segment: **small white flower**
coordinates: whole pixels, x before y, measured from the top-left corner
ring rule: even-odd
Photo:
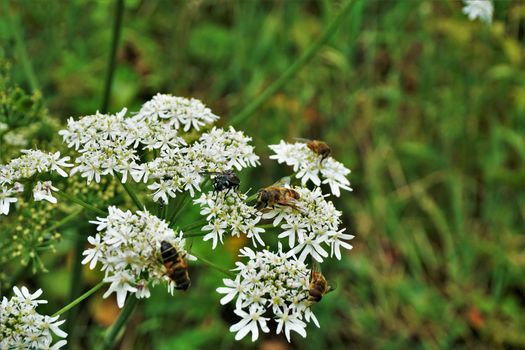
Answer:
[[[82,264],[84,264],[90,262],[89,268],[92,269],[96,266],[98,259],[102,256],[103,252],[102,247],[100,234],[99,236],[98,232],[95,236],[96,237],[89,236],[88,238],[88,242],[94,247],[89,249],[88,249],[83,252],[84,253],[82,254],[87,256],[82,260]]]
[[[349,243],[345,242],[354,238],[354,235],[344,234],[343,233],[346,229],[346,227],[336,232],[333,232],[328,235],[328,242],[331,246],[331,252],[330,257],[334,254],[338,260],[341,260],[341,256],[340,247],[350,250],[353,248]]]
[[[284,306],[284,311],[280,312],[279,310],[276,314],[277,322],[277,327],[276,332],[277,334],[281,333],[281,332],[284,327],[284,332],[289,343],[290,341],[290,331],[294,331],[301,335],[302,337],[306,337],[306,323],[300,320],[297,314],[290,314],[291,310]]]
[[[115,292],[117,295],[117,303],[120,308],[124,307],[125,300],[128,292],[133,293],[137,292],[137,288],[134,287],[130,284],[133,284],[135,278],[127,271],[122,270],[117,274],[109,276],[104,279],[105,282],[110,283],[110,286],[103,296],[104,298],[108,297],[111,293]],[[120,268],[124,267],[121,264]]]
[[[51,181],[46,181],[42,183],[39,180],[33,190],[34,201],[48,200],[51,203],[57,203],[57,199],[53,196],[52,191],[58,191],[58,189],[53,186]]]
[[[269,329],[266,323],[269,319],[261,316],[265,312],[264,308],[255,305],[251,305],[249,309],[249,314],[241,309],[234,310],[235,313],[242,318],[238,323],[231,326],[230,329],[231,332],[237,332],[235,339],[239,340],[245,337],[250,331],[252,334],[251,340],[253,342],[258,339],[259,333],[259,326],[264,333],[268,333]]]
[[[0,187],[1,192],[0,193],[0,215],[7,215],[9,214],[10,204],[13,203],[17,202],[18,199],[15,197],[10,197],[14,194],[13,193],[12,189],[8,189],[5,187]]]
[[[203,226],[202,230],[205,231],[211,231],[203,237],[203,240],[206,241],[212,239],[212,249],[215,249],[219,240],[220,241],[222,245],[223,241],[223,235],[225,230],[224,230],[227,226],[227,222],[218,221],[213,222],[215,223],[211,223],[207,225]]]
[[[471,21],[472,21],[478,18],[482,21],[486,23],[491,23],[493,15],[494,7],[493,9],[493,4],[491,0],[464,0],[465,5],[463,8],[463,13],[467,15]]]
[[[220,301],[221,304],[224,305],[232,301],[235,296],[239,294],[243,293],[244,287],[240,280],[239,274],[234,281],[227,279],[223,279],[223,282],[226,287],[220,287],[215,290],[221,294],[226,294]]]

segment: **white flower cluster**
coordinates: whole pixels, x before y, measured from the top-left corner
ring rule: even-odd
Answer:
[[[161,242],[165,241],[171,244],[179,254],[190,257],[184,249],[185,241],[182,237],[182,231],[178,234],[168,227],[167,223],[145,211],[137,211],[135,215],[129,211],[125,212],[113,206],[108,208],[109,214],[106,218],[100,218],[96,221],[90,221],[98,226],[96,230],[100,231],[93,237],[88,237],[88,241],[93,246],[82,253],[86,256],[82,262],[84,264],[90,263],[90,269],[94,268],[99,261],[102,265],[101,271],[105,271],[104,281],[111,285],[104,295],[105,298],[115,291],[117,298],[118,307],[123,307],[128,292],[135,294],[137,298],[146,298],[150,296],[149,283],[153,286],[162,282],[168,282],[168,290],[172,295],[176,283],[168,277],[162,261],[161,250]]]
[[[124,117],[128,110],[124,109],[115,115],[97,113],[93,115],[85,116],[76,121],[72,117],[68,121],[68,129],[58,131],[69,148],[74,147],[81,155],[74,160],[78,165],[73,168],[71,174],[78,172],[87,180],[88,184],[92,181],[100,182],[101,176],[109,174],[114,175],[114,171],[122,173],[124,183],[127,178],[128,172],[134,177],[140,178],[141,170],[137,163],[139,159],[136,150],[131,146],[137,144],[137,139],[134,134],[130,132]]]
[[[42,293],[41,288],[32,295],[26,287],[19,288],[14,286],[13,290],[14,294],[10,299],[4,297],[0,305],[0,349],[58,349],[67,344],[67,340],[60,340],[53,345],[53,332],[56,336],[64,338],[68,335],[59,328],[65,321],[58,321],[59,316],[53,317],[39,314],[35,308],[40,304],[46,304],[47,300],[41,300],[37,299]]]
[[[164,127],[177,130],[182,125],[185,132],[189,131],[192,127],[198,131],[201,127],[207,124],[211,124],[220,118],[215,115],[199,100],[190,97],[190,99],[159,93],[143,105],[137,116],[141,120],[147,120],[153,124],[157,124],[159,119],[163,119],[167,121]]]
[[[246,257],[250,260],[245,264],[237,261],[237,275],[235,280],[227,279],[223,280],[225,287],[218,288],[217,292],[225,295],[220,301],[223,305],[236,298],[234,313],[241,317],[240,321],[230,327],[230,331],[236,332],[235,340],[240,340],[251,332],[253,342],[258,338],[259,330],[266,333],[270,332],[267,323],[271,315],[277,324],[276,333],[280,334],[283,330],[289,342],[290,340],[290,332],[294,331],[306,338],[306,322],[312,321],[319,327],[317,319],[310,309],[311,303],[308,298],[310,272],[304,263],[289,254],[283,252],[280,245],[277,254],[267,250],[255,252],[249,248],[242,248],[239,257]]]
[[[52,153],[48,153],[37,150],[22,150],[23,156],[11,160],[7,165],[0,165],[0,214],[8,215],[10,204],[17,201],[15,194],[23,191],[24,187],[18,181],[32,177],[34,174],[55,171],[64,178],[69,175],[61,168],[73,166],[68,163],[69,157],[60,158],[60,152]],[[45,199],[54,203],[56,201],[51,194],[51,190],[56,190],[49,180],[43,184],[39,182],[35,188],[35,200],[40,200]],[[39,195],[45,190],[46,196]],[[43,190],[42,186],[46,187]]]
[[[175,150],[162,151],[160,156],[146,165],[147,173],[144,178],[149,177],[156,180],[148,188],[154,191],[154,201],[161,199],[167,204],[168,197],[175,197],[178,191],[189,191],[191,196],[194,196],[196,190],[200,191],[200,185],[204,178],[201,173],[205,171],[213,171],[220,172],[234,168],[238,170],[259,164],[259,158],[254,152],[254,147],[248,144],[252,139],[231,127],[227,130],[220,129],[215,127],[209,132],[202,134],[196,142],[187,147]]]
[[[255,226],[261,221],[261,215],[255,208],[246,204],[247,195],[233,191],[221,191],[217,193],[212,191],[202,195],[193,202],[201,206],[201,210],[200,214],[206,216],[208,224],[202,227],[202,231],[211,231],[203,237],[204,241],[212,239],[213,244],[211,248],[215,249],[219,240],[222,244],[224,233],[229,230],[232,236],[238,237],[242,234],[246,234],[247,238],[251,238],[254,246],[258,244],[265,245],[260,236],[266,230]]]
[[[467,15],[471,21],[472,21],[478,18],[482,21],[486,23],[492,23],[493,11],[494,11],[493,4],[491,0],[464,0],[465,5],[463,8],[463,13]]]
[[[197,141],[188,146],[185,140],[177,133],[189,131],[192,127],[198,129],[219,119],[200,100],[158,94],[145,104],[136,115],[126,118],[126,108],[115,115],[97,113],[90,116],[85,116],[75,122],[71,117],[68,121],[68,128],[59,132],[68,146],[77,150],[80,154],[75,161],[76,165],[71,173],[80,172],[81,176],[87,178],[88,183],[94,180],[99,183],[102,175],[121,173],[122,182],[126,182],[129,174],[135,182],[153,180],[148,188],[154,192],[153,199],[167,203],[169,197],[175,197],[177,192],[189,191],[192,197],[196,190],[200,192],[200,185],[204,178],[200,175],[204,171],[222,171],[233,168],[240,170],[245,167],[257,165],[259,157],[254,153],[254,147],[248,144],[252,139],[231,127],[227,130],[215,128],[201,135]],[[138,148],[145,150],[156,150],[155,159],[143,164],[138,155]]]
[[[301,180],[303,187],[309,180],[319,187],[321,183],[330,185],[331,193],[338,197],[340,196],[340,188],[345,190],[352,191],[350,183],[346,177],[350,172],[343,164],[330,157],[323,160],[321,156],[309,149],[305,143],[298,142],[293,144],[287,143],[281,140],[280,144],[270,145],[269,148],[276,153],[269,158],[274,159],[280,163],[284,163],[292,167],[296,177]],[[321,182],[321,177],[324,180]]]
[[[297,209],[284,206],[277,206],[263,214],[263,219],[273,219],[273,226],[280,226],[284,231],[278,235],[278,238],[284,238],[288,237],[288,243],[292,254],[299,254],[299,260],[304,261],[310,254],[317,262],[322,262],[328,255],[327,251],[323,248],[323,245],[330,247],[330,256],[335,255],[337,259],[341,260],[341,255],[340,248],[352,249],[351,245],[344,241],[354,238],[354,236],[342,233],[347,229],[339,229],[342,213],[335,208],[332,202],[326,201],[319,187],[312,191],[306,188],[294,187],[293,189],[301,196],[297,201]]]

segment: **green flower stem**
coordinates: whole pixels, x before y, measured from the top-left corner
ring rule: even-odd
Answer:
[[[198,237],[206,235],[206,234],[210,232],[199,231],[195,231],[197,232],[192,232],[184,233],[183,237],[185,238]]]
[[[101,348],[103,350],[108,350],[113,348],[113,344],[120,331],[134,311],[138,303],[138,299],[130,296],[127,301],[118,318],[113,325],[105,337],[104,342]]]
[[[104,211],[96,207],[77,198],[62,191],[62,192],[59,191],[57,192],[52,193],[57,196],[68,200],[82,206],[83,207],[90,210],[91,211],[97,213],[98,215],[107,216],[107,212]]]
[[[232,119],[230,125],[235,126],[245,121],[250,117],[273,95],[283,87],[285,83],[289,81],[305,64],[309,62],[334,33],[341,23],[345,16],[349,12],[351,1],[347,1],[337,16],[333,18],[317,41],[310,45],[297,61],[292,64],[279,78],[249,104],[236,115]]]
[[[183,232],[186,231],[191,231],[192,229],[204,226],[208,221],[205,219],[195,222],[192,223],[181,228],[179,229],[182,230]]]
[[[131,198],[132,200],[139,210],[144,210],[144,207],[139,199],[128,183],[126,183],[122,182],[122,177],[119,173],[115,173],[115,174],[118,179],[120,183]]]
[[[84,208],[78,208],[77,210],[66,216],[45,230],[45,232],[49,232],[53,231],[66,224],[73,220],[82,213],[83,209]]]
[[[101,107],[101,113],[107,113],[108,111],[109,101],[111,93],[111,89],[113,81],[113,77],[116,65],[116,54],[119,42],[122,24],[122,20],[124,9],[124,0],[117,0],[116,3],[115,16],[113,25],[113,29],[110,53],[109,53],[107,69],[102,102]]]
[[[179,214],[184,207],[185,207],[185,203],[188,197],[190,197],[188,193],[183,193],[185,194],[181,196],[179,200],[176,204],[172,214],[170,218],[168,219],[169,225],[171,228],[175,227],[175,220],[179,215]]]
[[[100,289],[104,284],[106,282],[102,281],[96,285],[90,289],[90,290],[83,294],[73,301],[68,304],[58,311],[53,314],[52,317],[58,316],[71,309],[90,296]]]
[[[172,215],[168,221],[170,224],[171,228],[175,227],[175,220],[177,219],[180,214],[191,200],[192,198],[188,195],[187,191],[184,195],[184,196],[180,202],[177,205]],[[204,188],[209,184],[210,180],[208,177],[202,184],[201,188],[204,192]]]
[[[196,257],[198,260],[199,261],[208,266],[212,268],[225,274],[230,277],[235,277],[235,274],[228,270],[202,257],[195,254],[196,253],[191,252],[190,254]]]
[[[35,74],[28,54],[27,49],[23,40],[20,26],[18,22],[18,16],[13,15],[9,9],[9,4],[8,0],[3,0],[3,12],[5,15],[5,23],[15,42],[15,45],[22,67],[30,86],[33,91],[38,90],[38,82]]]

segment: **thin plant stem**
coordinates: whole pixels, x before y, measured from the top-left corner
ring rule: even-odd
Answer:
[[[84,235],[77,234],[74,238],[74,250],[73,252],[74,256],[72,269],[70,278],[69,293],[69,300],[72,300],[78,297],[81,292],[82,288],[82,264],[83,252],[86,242]],[[68,312],[66,317],[68,321],[66,325],[64,330],[68,335],[70,342],[73,343],[75,338],[75,328],[77,320],[78,314],[77,312]]]
[[[67,311],[68,311],[93,294],[101,288],[105,283],[104,281],[100,281],[98,284],[93,287],[88,291],[77,298],[53,314],[52,317],[54,317],[62,314]]]
[[[8,0],[4,0],[3,5],[4,11],[6,24],[8,29],[11,33],[15,42],[15,46],[25,75],[27,79],[32,90],[34,91],[39,89],[39,85],[30,60],[27,51],[25,44],[22,37],[21,28],[18,22],[18,17],[12,14],[9,9],[9,4]]]
[[[134,297],[129,297],[126,303],[119,316],[107,334],[105,338],[101,350],[107,350],[112,349],[116,338],[122,328],[126,323],[129,318],[135,309],[138,303],[138,299]]]
[[[62,191],[63,192],[56,192],[53,194],[63,198],[64,198],[87,209],[99,215],[106,216],[107,214],[108,213],[96,207],[77,198]]]
[[[183,231],[189,231],[195,228],[200,227],[207,223],[209,221],[205,220],[199,220],[201,221],[194,222],[179,229]]]
[[[177,218],[178,218],[180,214],[186,206],[191,200],[191,198],[187,193],[185,196],[174,211],[169,221],[170,223],[174,223]]]
[[[307,63],[311,60],[320,49],[329,39],[335,32],[350,9],[352,1],[348,0],[343,6],[338,15],[333,18],[317,41],[316,41],[307,48],[300,58],[291,65],[282,75],[257,97],[236,115],[232,119],[230,124],[234,126],[238,125],[245,121],[250,117],[272,96],[277,92]]]
[[[234,273],[200,256],[199,256],[192,252],[191,255],[195,256],[198,260],[199,261],[208,266],[212,268],[225,274],[230,277],[235,277]]]
[[[191,198],[186,192],[182,200],[177,205],[172,215],[168,221],[170,223],[170,227],[175,227],[175,221],[186,206],[191,200]],[[204,189],[207,185],[209,183],[210,179],[206,179],[203,183],[201,187],[204,191]]]
[[[47,232],[53,231],[66,224],[73,220],[79,215],[83,212],[83,208],[78,208],[78,209],[63,218],[55,223],[45,230]]]
[[[122,182],[122,178],[120,174],[116,173],[116,177],[117,177],[120,183],[131,198],[132,200],[139,210],[143,210],[144,208],[139,198],[138,197],[129,185],[130,184]]]
[[[192,232],[184,233],[183,237],[185,238],[198,237],[206,235],[206,234],[210,232],[199,231],[195,231],[197,232]]]
[[[111,89],[113,81],[113,77],[116,65],[116,54],[120,38],[121,29],[122,25],[122,20],[124,9],[124,0],[116,0],[115,16],[113,26],[113,31],[112,36],[111,47],[108,59],[108,63],[104,87],[103,96],[101,107],[101,113],[107,113],[108,111],[109,101],[111,93]]]

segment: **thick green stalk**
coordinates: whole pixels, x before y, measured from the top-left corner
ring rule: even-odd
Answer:
[[[191,197],[186,193],[182,199],[178,204],[173,213],[170,219],[169,220],[171,228],[179,216],[180,214],[186,206],[191,200]]]
[[[54,192],[54,195],[64,198],[79,205],[97,214],[102,216],[106,216],[107,214],[108,213],[96,207],[77,198],[62,191],[63,192]]]
[[[4,0],[3,3],[5,23],[13,38],[15,42],[15,46],[24,72],[31,88],[33,91],[38,90],[38,82],[28,55],[26,47],[22,37],[21,28],[18,22],[18,17],[12,14],[9,9],[9,5],[8,0]]]
[[[198,237],[206,235],[206,234],[210,232],[200,231],[195,231],[197,232],[192,232],[184,233],[183,237],[185,238]]]
[[[334,33],[350,9],[351,1],[347,1],[337,16],[333,18],[317,41],[307,48],[300,58],[296,61],[273,83],[264,91],[236,115],[232,119],[230,124],[235,126],[245,121],[255,113],[267,100],[284,86],[305,64],[309,62]]]
[[[113,29],[110,53],[109,53],[107,70],[101,107],[101,113],[107,113],[108,111],[109,101],[111,93],[111,89],[113,81],[113,77],[116,65],[116,54],[120,38],[121,29],[122,25],[122,20],[124,9],[124,0],[117,0],[116,3],[115,13],[115,17],[113,25]]]
[[[230,277],[235,277],[235,274],[228,270],[200,256],[199,256],[192,252],[191,255],[195,256],[198,260],[204,264],[209,266],[216,270],[221,272],[225,274]]]
[[[113,348],[113,345],[118,334],[129,318],[133,312],[135,308],[138,303],[138,299],[132,296],[130,296],[127,301],[125,305],[118,318],[109,331],[106,336],[103,344],[101,350],[108,350]]]
[[[205,220],[199,220],[201,221],[194,222],[179,229],[182,230],[183,232],[185,231],[189,231],[195,228],[204,226],[204,225],[208,223],[208,221],[204,219]]]
[[[126,191],[131,198],[132,200],[139,210],[144,210],[144,207],[138,197],[129,185],[130,184],[122,182],[122,178],[120,174],[117,173],[115,174],[118,179],[120,183]]]
[[[74,256],[72,269],[70,278],[69,295],[69,300],[75,299],[81,293],[82,289],[82,264],[83,254],[84,248],[86,244],[86,238],[82,234],[77,234],[74,238]],[[68,312],[65,317],[68,321],[66,325],[64,330],[68,335],[71,344],[73,343],[75,338],[75,328],[77,320],[78,314],[77,312]]]
[[[93,294],[103,286],[104,282],[102,281],[93,287],[88,291],[80,296],[76,299],[65,306],[64,307],[53,314],[52,317],[60,315],[67,311],[68,311]]]
[[[47,232],[51,232],[73,220],[79,215],[83,212],[83,208],[78,208],[77,210],[58,221],[45,230]]]

